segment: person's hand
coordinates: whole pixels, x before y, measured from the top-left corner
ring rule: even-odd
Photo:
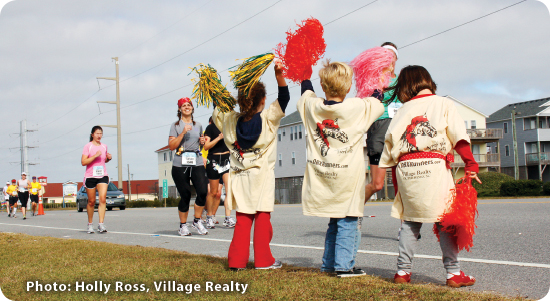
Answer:
[[[471,178],[471,179],[475,179],[479,184],[483,184],[482,183],[477,175],[477,173],[475,172],[467,171],[467,176]]]
[[[101,156],[101,154],[102,154],[100,150],[98,150],[94,156],[95,158],[96,156],[96,158]]]
[[[274,63],[274,68],[276,77],[277,76],[283,76],[283,66],[281,62],[282,61],[276,60]]]
[[[199,143],[201,146],[205,144],[205,139],[204,135],[201,135],[199,139]]]
[[[112,158],[112,155],[109,153],[106,154],[106,159],[109,160],[113,159]]]
[[[221,133],[218,135],[218,139],[221,140],[223,140],[224,136],[223,137],[223,133]]]
[[[182,133],[184,134],[192,130],[192,125],[187,125],[184,127],[184,131]]]

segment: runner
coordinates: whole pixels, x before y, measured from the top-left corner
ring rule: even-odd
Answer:
[[[11,184],[6,191],[9,196],[9,204],[11,215],[11,217],[16,218],[16,214],[18,198],[18,187],[16,184],[17,182],[14,178],[11,182]]]
[[[481,183],[477,176],[478,168],[470,149],[470,139],[466,131],[463,120],[459,114],[454,103],[447,98],[434,95],[437,87],[427,70],[420,66],[407,66],[401,70],[396,85],[391,89],[395,92],[393,98],[398,97],[404,104],[394,117],[386,134],[384,150],[380,162],[380,168],[395,167],[398,188],[391,212],[391,216],[403,220],[399,244],[399,254],[397,264],[397,272],[394,277],[395,283],[407,283],[411,281],[412,263],[422,223],[435,223],[439,234],[444,266],[447,271],[447,285],[453,287],[469,286],[475,283],[475,278],[464,274],[461,270],[458,258],[459,249],[454,235],[441,230],[439,219],[446,209],[452,196],[451,190],[455,187],[450,167],[453,157],[453,149],[460,155],[464,163],[467,175]]]
[[[223,139],[223,135],[213,123],[211,117],[209,123],[204,133],[205,141],[204,149],[208,151],[206,171],[209,181],[209,189],[207,197],[207,215],[206,228],[215,228],[215,215],[220,204],[221,192],[221,187],[222,187],[220,179],[223,179],[223,183],[228,183],[230,163],[230,155],[229,150],[225,144]],[[231,228],[235,226],[235,222],[230,215],[231,211],[228,206],[224,206],[225,210],[225,218],[223,224],[226,227]]]
[[[7,192],[8,186],[11,184],[9,183],[11,182],[7,181],[5,186],[3,188],[3,203],[2,203],[6,208],[7,213],[9,218],[11,216],[9,202],[9,195]]]
[[[21,178],[18,182],[18,193],[19,201],[21,204],[21,210],[23,214],[23,220],[26,220],[26,216],[27,206],[29,198],[29,190],[31,187],[30,183],[26,177],[27,176],[26,172],[22,172]]]
[[[192,195],[190,183],[191,181],[196,191],[196,197],[194,207],[194,219],[191,227],[197,230],[199,235],[205,235],[209,233],[204,226],[201,218],[201,214],[206,202],[207,188],[207,181],[205,168],[203,159],[200,153],[200,149],[204,142],[202,124],[193,120],[194,106],[189,98],[183,98],[178,100],[178,121],[171,125],[169,136],[169,148],[176,151],[173,161],[172,172],[172,177],[181,198],[178,207],[180,223],[179,233],[182,237],[191,235],[187,225],[187,220],[191,196]]]
[[[313,90],[313,86],[310,80],[305,80],[301,83],[302,95],[296,106],[309,136],[307,143],[307,163],[303,182],[302,195],[303,215],[330,218],[326,235],[321,271],[336,274],[338,278],[361,276],[366,274],[363,270],[355,267],[355,259],[361,240],[361,225],[364,212],[365,197],[364,193],[365,171],[362,142],[363,135],[375,120],[382,115],[384,108],[380,101],[374,97],[358,98],[345,98],[352,86],[353,71],[346,63],[326,61],[319,73],[320,80],[325,99],[317,96]]]
[[[276,159],[277,139],[277,131],[290,98],[289,90],[282,73],[282,67],[278,61],[275,65],[275,74],[279,89],[278,98],[265,111],[266,90],[264,84],[259,82],[252,87],[248,98],[240,93],[237,100],[241,113],[233,111],[222,113],[216,107],[212,117],[215,125],[223,134],[225,144],[230,150],[230,176],[228,181],[223,181],[227,184],[225,206],[236,209],[237,220],[228,255],[230,269],[238,271],[246,268],[249,258],[251,228],[254,222],[254,264],[257,269],[277,269],[282,267],[282,263],[273,257],[269,244],[274,234],[270,220],[270,213],[274,210],[275,182],[274,168]]]
[[[41,184],[36,181],[36,176],[32,176],[31,188],[31,192],[30,196],[32,209],[32,216],[36,216],[36,210],[39,199],[39,195],[40,196],[42,192],[41,191],[42,188]]]
[[[93,223],[93,218],[97,190],[99,198],[98,213],[99,217],[98,230],[99,234],[108,232],[104,224],[106,208],[106,198],[109,179],[105,164],[112,159],[112,155],[108,151],[107,146],[101,142],[103,132],[101,126],[94,126],[91,131],[90,138],[90,142],[84,146],[81,161],[82,166],[86,166],[85,176],[83,181],[86,188],[88,198],[87,211],[88,220],[87,233],[94,234]]]

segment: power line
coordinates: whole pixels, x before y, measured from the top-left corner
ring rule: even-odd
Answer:
[[[528,0],[523,0],[498,10],[494,11],[490,13],[477,18],[461,24],[451,28],[438,33],[425,38],[398,48],[402,49],[415,44],[431,38],[439,35],[457,28],[463,26],[481,19],[486,17],[504,10],[519,4],[523,2],[526,2]]]
[[[326,26],[334,22],[351,14],[374,3],[378,1],[379,0],[374,0],[376,1],[373,1],[352,11],[337,18],[327,23],[323,24],[323,26]]]

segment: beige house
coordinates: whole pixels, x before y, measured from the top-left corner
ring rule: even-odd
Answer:
[[[162,188],[163,186],[163,180],[167,179],[169,187],[175,187],[175,184],[172,178],[171,173],[172,167],[172,163],[174,152],[170,150],[168,145],[155,151],[158,157],[158,167],[159,183],[159,187]]]
[[[474,159],[479,163],[480,173],[490,171],[496,171],[500,172],[500,157],[499,153],[492,152],[487,143],[494,143],[499,146],[499,141],[503,136],[503,129],[487,129],[486,124],[486,120],[489,116],[482,113],[451,96],[445,96],[454,101],[455,104],[460,115],[464,120],[466,128],[471,140],[471,147]],[[459,155],[455,153],[455,162],[451,165],[455,179],[460,178],[464,176],[464,164]],[[499,152],[500,147],[496,147],[496,151]]]

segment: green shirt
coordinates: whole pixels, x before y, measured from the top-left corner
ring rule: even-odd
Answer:
[[[400,101],[396,98],[390,105],[390,103],[386,104],[385,102],[389,100],[393,95],[393,91],[391,91],[384,93],[383,103],[384,105],[384,112],[377,120],[392,118],[394,114],[390,114],[387,107],[391,106],[391,107],[396,109],[398,108],[402,105]],[[393,86],[397,80],[397,77],[393,78],[392,78],[389,87]]]

